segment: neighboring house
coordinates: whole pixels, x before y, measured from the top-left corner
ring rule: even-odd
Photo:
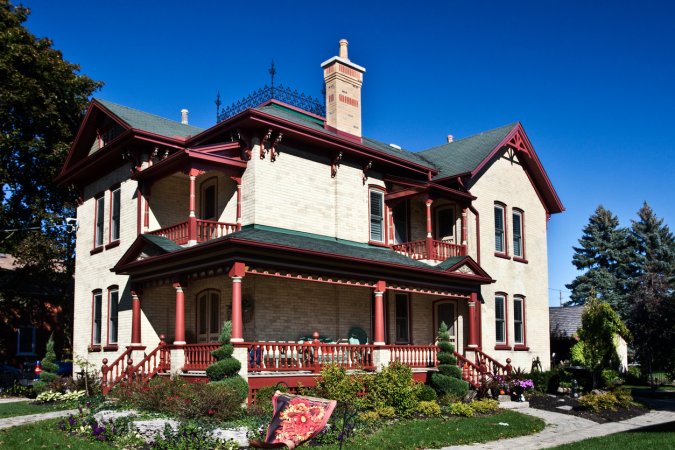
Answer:
[[[364,137],[361,132],[361,88],[365,69],[348,59],[346,41],[341,41],[340,54],[322,63],[326,90],[326,106],[282,87],[266,88],[221,113],[217,124],[205,130],[187,125],[187,110],[181,123],[102,100],[92,101],[58,181],[79,188],[74,353],[105,366],[105,373],[122,370],[131,356],[137,369],[144,372],[204,370],[224,320],[232,319],[236,354],[252,387],[276,382],[268,373],[283,370],[288,383],[329,361],[375,369],[395,358],[422,371],[435,364],[434,345],[440,321],[447,322],[466,371],[473,371],[476,358],[512,359],[514,366],[529,367],[534,356],[549,367],[547,251],[546,229],[550,216],[564,209],[520,123],[515,123],[473,136],[416,153]],[[309,351],[296,341],[317,331],[323,340],[334,342]],[[164,333],[167,345],[157,346]]]
[[[571,360],[571,347],[578,342],[577,334],[582,325],[582,317],[584,306],[566,306],[562,307],[549,307],[549,314],[550,342],[552,364],[557,364],[562,362]],[[627,344],[624,339],[617,335],[614,343],[621,363],[621,370],[626,371],[628,366],[627,349]]]

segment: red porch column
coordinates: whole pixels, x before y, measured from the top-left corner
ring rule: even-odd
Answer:
[[[461,219],[461,245],[466,246],[467,244],[467,208],[462,208]]]
[[[431,199],[427,199],[425,203],[426,203],[426,228],[427,234],[426,239],[426,243],[427,259],[435,259],[433,248],[432,222],[431,207],[433,200]]]
[[[200,172],[192,168],[188,173],[190,182],[189,187],[189,207],[188,230],[188,245],[193,245],[197,243],[197,238],[196,207],[196,178],[199,173]]]
[[[376,284],[374,295],[375,324],[374,337],[374,345],[385,345],[384,318],[384,308],[383,299],[386,288],[386,283],[380,279]]]
[[[141,346],[141,308],[139,296],[137,291],[131,290],[132,306],[132,319],[131,342],[131,346]]]
[[[478,330],[479,326],[477,322],[476,308],[480,306],[478,306],[478,293],[471,293],[471,298],[468,304],[468,322],[467,324],[469,328],[468,337],[469,335],[467,347],[476,348],[478,347]]]
[[[185,304],[183,287],[177,282],[172,285],[176,289],[175,308],[175,330],[174,345],[186,345],[185,336]]]
[[[242,224],[242,208],[241,201],[242,203],[241,177],[231,177],[232,180],[235,181],[237,190],[236,195],[236,221],[237,231],[241,230]]]
[[[230,270],[229,275],[232,280],[232,331],[231,342],[243,342],[243,330],[242,307],[242,295],[241,284],[242,280],[245,275],[245,264],[241,262],[235,262]]]

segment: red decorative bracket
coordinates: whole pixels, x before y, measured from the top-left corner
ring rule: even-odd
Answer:
[[[267,151],[266,146],[269,142],[271,138],[273,132],[274,131],[270,128],[261,140],[260,145],[260,160],[265,159],[265,158]]]
[[[283,133],[281,132],[280,131],[271,145],[270,152],[270,158],[273,163],[275,161],[277,156],[278,156],[277,146],[281,141],[283,137]]]

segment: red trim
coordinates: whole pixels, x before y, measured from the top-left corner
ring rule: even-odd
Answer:
[[[394,294],[394,341],[396,345],[410,344],[413,342],[412,335],[412,307],[411,296],[407,293],[401,293],[397,294]],[[407,324],[408,332],[407,330],[408,340],[406,341],[398,341],[396,334],[397,326],[396,321],[398,317],[396,295],[405,295],[407,302]]]
[[[504,336],[505,340],[502,342],[498,342],[496,334],[495,335],[495,343],[496,341],[495,349],[498,350],[511,349],[509,345],[508,320],[508,294],[501,292],[495,292],[494,297],[494,301],[496,301],[496,298],[500,296],[503,297],[504,319]],[[495,307],[495,324],[496,322],[496,305]]]
[[[136,191],[137,201],[137,236],[142,233],[142,213],[143,197],[140,185],[138,182]]]
[[[102,251],[104,244],[104,240],[103,235],[104,229],[101,230],[101,243],[97,245],[97,240],[98,222],[99,224],[98,215],[99,211],[98,204],[100,199],[103,199],[104,206],[105,208],[105,192],[100,192],[94,196],[94,224],[93,245],[93,249],[91,254],[94,254],[94,250]],[[103,211],[103,219],[101,222],[103,226],[105,218]]]
[[[104,248],[107,250],[110,249],[117,247],[120,245],[120,240],[116,240],[108,244],[106,244]]]
[[[101,246],[93,248],[94,249],[90,250],[90,255],[92,255],[100,253],[104,250],[104,246],[101,245]]]
[[[496,252],[494,254],[495,257],[503,258],[501,259],[511,260],[511,257],[505,254]]]
[[[101,349],[104,351],[117,351],[118,349],[118,345],[116,344],[110,344],[105,346]]]
[[[476,262],[480,266],[481,257],[480,240],[480,218],[478,210],[473,207],[473,205],[469,205],[469,209],[474,215],[476,223],[476,257],[477,255]],[[467,245],[468,248],[468,242]]]

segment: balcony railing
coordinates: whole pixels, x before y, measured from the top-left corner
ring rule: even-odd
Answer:
[[[393,245],[392,249],[397,252],[416,260],[428,260],[443,261],[451,257],[466,255],[466,246],[458,244],[451,243],[444,241],[432,240],[429,247],[426,240],[420,240],[399,244]]]
[[[225,236],[234,232],[238,229],[236,224],[206,220],[196,219],[196,242],[203,242]],[[173,241],[179,245],[183,245],[187,244],[190,238],[189,233],[189,221],[185,221],[171,226],[149,232],[148,234],[164,237]]]

